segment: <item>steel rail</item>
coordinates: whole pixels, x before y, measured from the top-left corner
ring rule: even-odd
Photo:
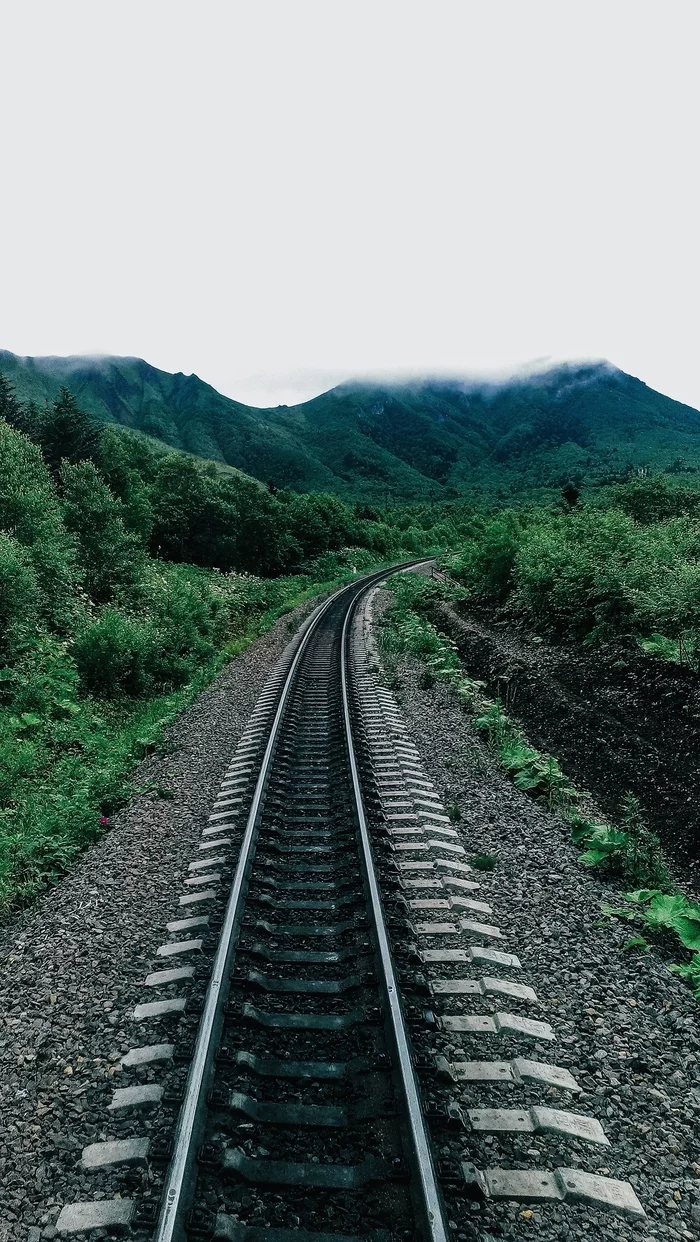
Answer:
[[[152,1242],[183,1242],[185,1231],[184,1215],[189,1205],[189,1198],[207,1088],[215,1051],[216,1036],[221,1024],[223,1006],[228,988],[232,956],[235,946],[235,933],[240,922],[255,845],[260,812],[286,704],[301,657],[326,611],[346,588],[342,588],[321,605],[307,627],[285,678],[264,754],[249,813],[208,985],[174,1140],[172,1156],[163,1190],[159,1219]]]
[[[240,849],[239,857],[224,915],[221,932],[207,988],[173,1143],[173,1150],[164,1184],[158,1220],[152,1242],[184,1242],[186,1229],[185,1216],[190,1205],[192,1188],[196,1172],[196,1154],[202,1135],[207,1092],[210,1086],[217,1041],[222,1025],[237,932],[240,926],[257,836],[258,823],[286,705],[302,655],[326,612],[344,593],[357,587],[358,582],[351,582],[332,594],[311,616],[285,678],[262,761]],[[384,577],[420,562],[405,562],[368,576],[365,590]]]
[[[432,1156],[431,1147],[421,1103],[419,1089],[399,997],[399,993],[374,865],[357,761],[354,747],[347,668],[349,660],[349,631],[360,594],[351,603],[344,620],[341,643],[341,667],[342,705],[349,762],[361,843],[381,970],[381,982],[385,996],[388,1016],[388,1027],[396,1058],[396,1067],[405,1110],[404,1124],[411,1150],[408,1154],[421,1194],[414,1193],[414,1203],[421,1214],[424,1236],[431,1242],[448,1242],[449,1236]]]

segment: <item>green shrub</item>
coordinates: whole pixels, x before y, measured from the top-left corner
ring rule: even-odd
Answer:
[[[160,659],[158,636],[154,626],[128,617],[114,608],[108,607],[78,633],[72,647],[72,653],[85,693],[112,698],[123,695],[135,698],[146,695],[154,684],[153,671]]]
[[[158,654],[149,665],[152,678],[156,684],[175,687],[185,683],[196,667],[209,661],[229,635],[230,619],[224,602],[213,593],[207,576],[190,566],[173,566],[155,575],[151,587],[152,611],[155,617],[154,627],[158,637]]]
[[[668,865],[658,836],[652,832],[642,812],[638,799],[631,792],[623,796],[621,807],[621,821],[624,826],[618,829],[606,823],[587,820],[574,813],[570,815],[573,842],[585,847],[578,861],[585,866],[603,866],[612,874],[641,885],[669,884],[670,880]]]
[[[578,507],[566,513],[543,510],[508,511],[491,520],[477,519],[461,549],[446,561],[450,571],[476,598],[507,605],[509,613],[554,636],[594,639],[655,635],[655,648],[669,639],[680,643],[683,657],[693,663],[700,637],[700,519],[696,493],[641,481],[612,492],[621,501],[620,507]]]
[[[577,796],[577,791],[562,771],[557,760],[552,756],[541,753],[528,746],[518,737],[501,745],[500,754],[501,762],[513,780],[515,786],[541,801],[545,801],[550,808],[556,805],[567,807]]]
[[[700,511],[700,491],[673,486],[661,475],[653,475],[634,479],[625,484],[610,488],[608,494],[608,503],[614,508],[622,510],[640,524],[648,525],[681,516],[697,516]]]
[[[454,577],[468,589],[471,595],[496,603],[502,603],[508,596],[513,586],[512,577],[522,534],[521,521],[516,513],[507,511],[500,516],[478,523],[473,537],[467,541],[456,555],[449,560],[449,568]]]

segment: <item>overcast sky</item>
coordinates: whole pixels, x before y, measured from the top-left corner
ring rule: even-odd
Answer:
[[[196,373],[230,396],[261,406],[304,399],[351,375],[381,372],[469,372],[514,366],[538,358],[604,357],[676,398],[700,406],[698,333],[700,92],[698,0],[423,0],[187,0],[4,0],[2,6],[0,347],[22,354],[135,354],[166,370]]]

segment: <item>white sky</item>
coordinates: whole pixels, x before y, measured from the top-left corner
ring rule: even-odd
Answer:
[[[229,395],[261,406],[304,399],[355,373],[499,369],[535,358],[604,357],[674,397],[700,407],[698,339],[700,93],[698,0],[279,0],[0,0],[2,49],[0,76],[0,347],[24,354],[108,353],[138,355],[167,370],[196,373]]]

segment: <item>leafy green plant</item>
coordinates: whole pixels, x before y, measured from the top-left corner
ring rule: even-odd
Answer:
[[[683,978],[691,988],[695,997],[700,1001],[700,954],[694,953],[690,961],[686,963],[670,965],[669,970]]]
[[[588,820],[573,812],[569,814],[573,842],[585,847],[578,860],[586,867],[603,866],[612,874],[616,874],[629,881],[643,885],[668,884],[670,879],[668,867],[658,836],[651,831],[641,809],[638,799],[630,792],[623,796],[621,807],[621,818],[624,828],[616,828],[606,823]]]
[[[623,951],[630,951],[634,949],[638,949],[643,952],[646,953],[650,952],[650,945],[643,935],[637,935],[630,938],[623,946]]]
[[[642,811],[638,798],[628,791],[622,798],[621,816],[628,839],[623,852],[623,872],[626,878],[642,885],[667,885],[670,881],[670,874],[660,841],[657,835],[652,832]]]
[[[700,905],[690,902],[682,893],[670,894],[654,889],[643,889],[621,894],[630,906],[608,911],[627,918],[639,918],[648,926],[654,928],[669,928],[677,934],[684,947],[694,952],[700,952]]]
[[[696,996],[700,1000],[700,905],[690,901],[681,893],[665,893],[658,889],[648,888],[621,894],[628,904],[623,907],[602,906],[605,914],[637,922],[654,930],[669,930],[677,936],[684,948],[691,952],[692,956],[689,962],[673,965],[669,969],[686,980]],[[629,944],[645,940],[643,936],[637,936]]]
[[[654,632],[647,638],[639,636],[637,640],[641,648],[645,653],[672,663],[685,664],[697,670],[699,665],[700,643],[700,632],[694,631],[684,631],[674,639]]]
[[[512,745],[521,743],[521,735],[505,712],[501,700],[483,700],[480,706],[480,710],[474,718],[474,724],[476,728],[486,733],[492,745],[500,749]]]
[[[628,841],[627,834],[606,824],[594,823],[586,826],[585,821],[572,830],[572,838],[576,844],[585,844],[586,848],[579,857],[578,861],[582,865],[588,867],[607,865],[614,870],[622,870],[622,860]]]
[[[607,823],[598,823],[585,838],[586,850],[577,857],[582,867],[599,867],[604,863],[614,871],[622,871],[622,859],[628,843],[628,837],[626,832],[622,832]]]
[[[512,777],[516,787],[547,803],[551,807],[557,805],[567,806],[576,796],[576,790],[563,773],[557,760],[549,755],[545,755],[525,745],[519,737],[501,745],[500,755],[501,761]]]

